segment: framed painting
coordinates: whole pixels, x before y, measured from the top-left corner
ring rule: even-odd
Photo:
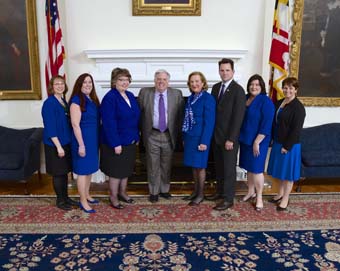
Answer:
[[[39,64],[38,42],[36,16],[36,1],[26,0],[1,0],[0,3],[0,100],[36,100],[41,99],[40,73]]]
[[[133,0],[133,15],[136,16],[201,16],[201,0]]]
[[[294,23],[292,31],[291,59],[290,70],[291,75],[299,78],[300,87],[298,95],[306,106],[340,106],[340,52],[339,48],[340,40],[340,33],[339,29],[340,23],[340,0],[295,0],[293,15]]]

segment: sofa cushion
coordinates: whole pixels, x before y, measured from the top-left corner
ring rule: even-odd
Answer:
[[[314,151],[308,150],[310,151],[302,152],[302,162],[304,166],[316,167],[333,166],[340,166],[340,152],[336,151]]]
[[[13,170],[22,167],[23,161],[24,159],[22,154],[16,153],[8,153],[6,154],[0,154],[0,169]]]
[[[304,152],[315,151],[319,151],[319,153],[322,157],[326,152],[334,152],[340,150],[340,123],[328,123],[330,124],[325,124],[317,126],[302,129],[301,134],[302,151]]]
[[[36,128],[23,129],[21,130],[9,128],[1,126],[0,127],[0,153],[22,152],[24,148],[25,144],[27,140],[32,134],[35,130]]]

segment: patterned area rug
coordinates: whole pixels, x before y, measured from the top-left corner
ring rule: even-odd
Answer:
[[[24,234],[0,235],[0,269],[14,271],[45,270],[74,270],[81,271],[100,270],[147,271],[206,271],[229,270],[237,271],[308,270],[336,271],[340,269],[340,230],[322,230],[320,231],[259,232],[209,233],[135,234],[72,234],[58,235]]]
[[[286,212],[276,212],[276,205],[265,202],[265,206],[262,212],[256,212],[251,203],[242,203],[236,202],[233,208],[222,212],[213,210],[214,203],[206,201],[197,207],[189,207],[186,202],[178,198],[173,198],[169,200],[162,199],[156,204],[149,203],[146,198],[136,198],[136,204],[126,205],[126,209],[118,210],[110,207],[107,199],[100,199],[101,203],[93,206],[98,212],[94,214],[87,214],[76,208],[67,212],[57,209],[54,205],[55,199],[51,198],[0,198],[0,233],[16,233],[20,232],[31,233],[141,233],[149,232],[156,233],[210,232],[237,231],[243,232],[254,231],[299,230],[333,229],[340,228],[340,194],[335,195],[296,195],[291,197],[290,204]]]
[[[110,208],[106,199],[96,206],[97,213],[89,215],[75,209],[65,213],[54,207],[54,199],[46,198],[0,198],[0,270],[18,271],[51,270],[74,270],[79,271],[102,270],[143,271],[206,271],[229,270],[233,271],[274,270],[312,270],[333,271],[340,270],[340,195],[300,195],[292,197],[288,211],[278,213],[273,204],[266,203],[263,212],[259,213],[255,211],[250,203],[236,203],[233,209],[221,212],[212,211],[212,203],[205,202],[198,207],[188,207],[186,202],[179,199],[163,200],[156,204],[151,204],[145,199],[136,198],[137,203],[120,210]]]

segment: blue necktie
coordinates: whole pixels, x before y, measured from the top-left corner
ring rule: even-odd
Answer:
[[[163,94],[160,94],[159,97],[159,104],[158,108],[159,114],[159,129],[162,133],[163,132],[167,129],[166,124],[166,119],[165,108]]]

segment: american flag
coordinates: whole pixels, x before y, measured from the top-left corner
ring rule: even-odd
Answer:
[[[274,18],[271,49],[269,60],[271,67],[270,97],[274,101],[278,100],[284,97],[281,85],[283,80],[288,77],[289,71],[289,47],[290,37],[289,33],[290,23],[289,0],[276,0]]]
[[[46,86],[48,86],[49,81],[52,76],[58,75],[65,76],[63,61],[65,57],[65,52],[62,40],[62,29],[61,31],[59,16],[57,0],[46,0],[45,10],[47,26],[48,48],[48,55],[46,60],[45,69]]]

